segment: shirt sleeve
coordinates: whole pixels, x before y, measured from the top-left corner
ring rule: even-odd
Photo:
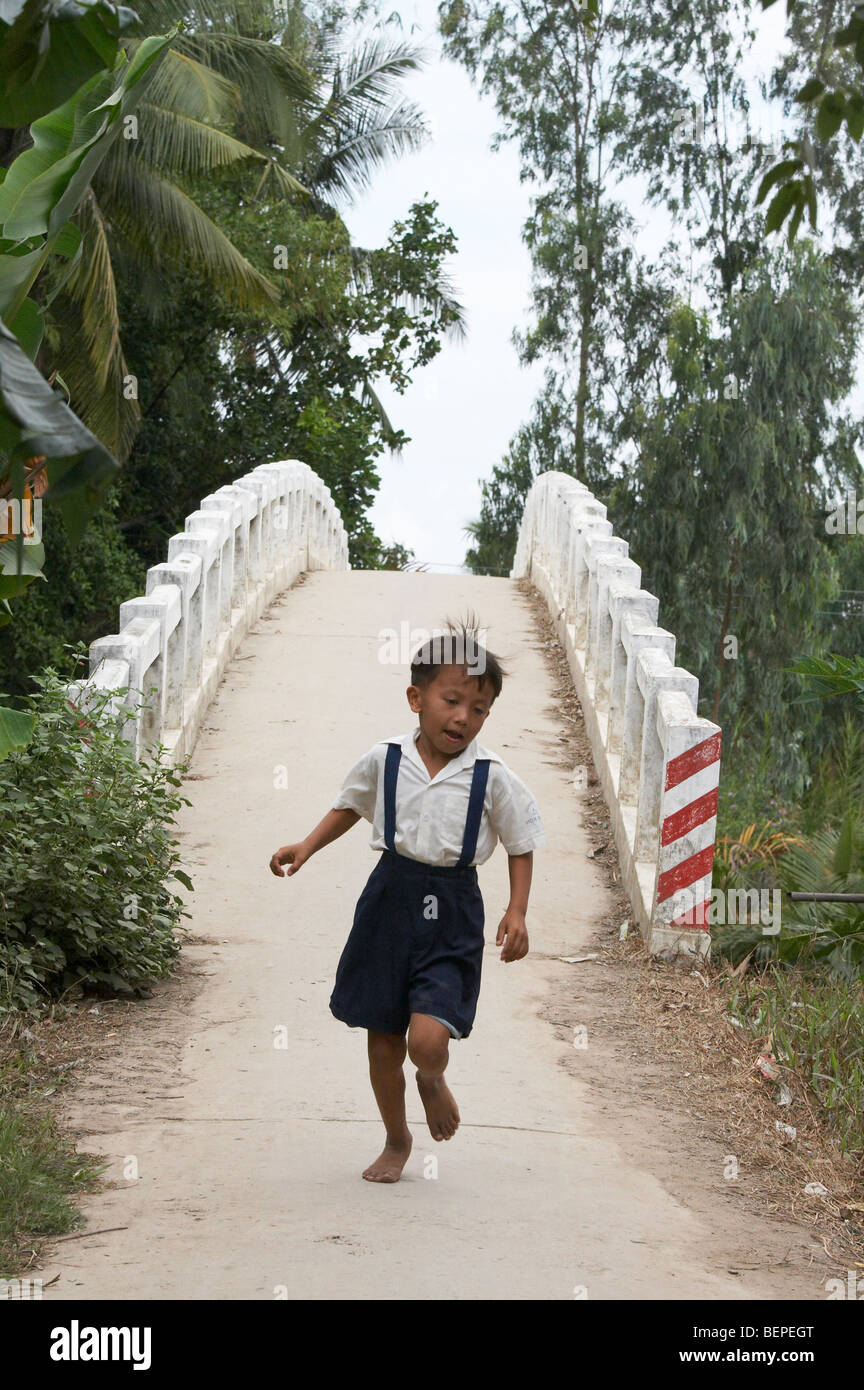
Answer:
[[[525,783],[505,765],[492,763],[495,772],[492,781],[492,799],[489,815],[490,826],[497,835],[508,855],[518,855],[546,845],[547,840],[537,804]]]
[[[376,745],[361,757],[349,770],[333,803],[332,809],[351,809],[370,822],[373,822],[377,796],[378,774],[378,759],[376,753]]]

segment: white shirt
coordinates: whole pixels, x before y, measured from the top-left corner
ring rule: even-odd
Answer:
[[[452,866],[460,859],[475,760],[491,760],[473,865],[482,864],[492,855],[499,838],[509,856],[525,853],[547,843],[539,810],[526,784],[495,754],[473,740],[432,778],[415,745],[420,731],[419,723],[410,733],[375,743],[349,770],[332,808],[351,809],[373,824],[370,848],[384,850],[384,769],[388,742],[400,743],[402,751],[396,789],[396,819],[394,843],[397,853],[435,865]]]

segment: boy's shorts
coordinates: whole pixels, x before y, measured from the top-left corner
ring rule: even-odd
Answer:
[[[473,1026],[479,994],[484,943],[484,907],[475,867],[438,867],[384,849],[357,902],[352,928],[338,965],[330,1005],[331,1013],[349,1026],[390,1033],[406,1033],[412,1012],[425,1013],[446,1024],[456,1036],[467,1037]]]

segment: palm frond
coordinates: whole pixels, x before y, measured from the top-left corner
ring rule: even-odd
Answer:
[[[368,405],[372,408],[380,423],[384,442],[397,458],[401,458],[401,448],[398,443],[397,433],[386,411],[369,378],[365,376],[362,384],[361,399],[362,403]]]
[[[429,136],[420,108],[407,102],[383,112],[375,107],[358,112],[357,120],[349,125],[343,123],[332,131],[333,144],[314,161],[306,175],[306,182],[315,190],[330,197],[348,199],[368,187],[375,170],[389,160],[418,150]]]
[[[219,228],[178,184],[165,178],[142,159],[131,156],[118,143],[110,150],[93,180],[97,196],[110,219],[132,242],[142,260],[151,265],[191,263],[239,306],[257,308],[279,302],[278,288],[250,263]]]
[[[118,458],[124,458],[131,448],[140,416],[137,399],[126,399],[123,388],[127,367],[120,336],[116,286],[105,218],[91,187],[82,203],[77,216],[83,239],[80,260],[66,282],[54,310],[58,322],[66,328],[65,341],[75,343],[75,350],[62,357],[58,365],[71,394],[73,406],[84,422]]]
[[[266,166],[260,182],[254,196],[254,201],[258,200],[264,187],[270,177],[275,182],[282,196],[307,198],[311,197],[311,192],[301,183],[277,160],[269,157],[266,161]]]
[[[233,128],[239,107],[239,94],[233,80],[194,58],[175,44],[168,50],[148,81],[145,98],[153,104],[195,120],[225,129]]]
[[[399,82],[410,71],[419,69],[425,60],[422,52],[409,45],[395,45],[383,40],[368,41],[346,59],[334,61],[330,79],[331,89],[326,101],[304,130],[308,167],[315,172],[307,174],[306,181],[345,194],[367,185],[369,176],[357,178],[357,170],[362,164],[364,142],[367,146],[374,165],[391,156],[417,148],[429,133],[417,105],[398,100]]]
[[[176,43],[179,49],[231,83],[237,93],[244,131],[251,143],[274,142],[283,149],[292,164],[299,164],[303,147],[302,131],[320,104],[316,98],[314,78],[287,50],[273,44],[235,34],[215,33],[196,33],[182,36]]]
[[[195,174],[244,159],[264,159],[259,151],[210,124],[149,102],[139,104],[139,154],[150,164],[166,173]]]
[[[423,50],[409,44],[394,44],[386,39],[372,39],[363,43],[342,63],[337,62],[332,78],[332,101],[345,113],[354,105],[383,104],[393,99],[400,81],[407,73],[420,70],[428,59]]]

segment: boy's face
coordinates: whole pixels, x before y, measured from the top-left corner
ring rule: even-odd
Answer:
[[[494,697],[494,692],[490,681],[478,682],[477,678],[466,675],[462,668],[453,665],[441,667],[427,687],[410,686],[407,691],[410,708],[418,714],[421,729],[435,749],[443,755],[452,757],[462,751],[478,733],[489,714]]]

